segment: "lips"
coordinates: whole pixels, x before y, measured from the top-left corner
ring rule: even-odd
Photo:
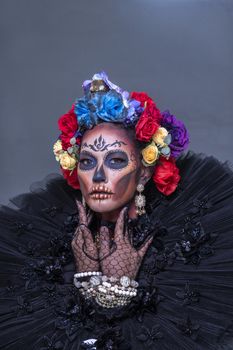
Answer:
[[[102,200],[106,199],[111,198],[111,197],[113,193],[109,188],[103,185],[99,185],[101,186],[94,186],[89,194],[90,194],[91,198],[94,199]]]

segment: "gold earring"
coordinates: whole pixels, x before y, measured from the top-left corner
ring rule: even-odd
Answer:
[[[137,189],[137,190],[139,193],[135,198],[136,212],[139,215],[145,214],[146,213],[145,206],[146,202],[146,198],[145,196],[141,194],[142,193],[144,189],[144,185],[142,184],[138,184]]]

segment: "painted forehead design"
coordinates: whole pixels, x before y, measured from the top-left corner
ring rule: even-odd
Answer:
[[[81,150],[85,149],[83,148],[88,148],[92,150],[92,151],[99,152],[108,151],[110,147],[112,147],[117,148],[122,146],[123,145],[127,146],[127,143],[121,140],[117,140],[112,143],[107,143],[105,139],[104,139],[102,135],[100,135],[97,139],[96,137],[93,143],[89,143],[85,142],[82,144]]]
[[[109,168],[117,170],[120,170],[127,167],[130,163],[134,168],[137,164],[136,156],[132,149],[131,150],[127,149],[121,149],[122,146],[126,146],[128,145],[125,141],[121,140],[116,140],[108,143],[101,134],[92,141],[92,143],[86,142],[83,143],[80,152],[80,164],[79,169],[83,171],[90,170],[97,166],[97,160],[95,155],[92,151],[103,155],[103,163]],[[84,157],[87,156],[87,158]]]
[[[112,169],[119,170],[125,168],[129,165],[129,161],[133,165],[132,163],[136,163],[136,157],[133,151],[128,149],[121,148],[122,146],[126,146],[128,145],[125,141],[121,140],[114,140],[114,138],[108,142],[105,139],[101,133],[100,135],[93,140],[92,139],[90,144],[87,140],[87,142],[83,142],[80,153],[80,162],[79,169],[83,171],[88,170],[94,169],[97,165],[97,159],[94,153],[99,153],[100,156],[103,155],[103,164]]]

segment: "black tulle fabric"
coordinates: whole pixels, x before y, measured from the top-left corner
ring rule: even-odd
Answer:
[[[93,302],[83,300],[73,285],[74,263],[71,247],[71,242],[78,220],[75,198],[81,199],[80,191],[71,189],[60,176],[48,176],[43,183],[34,185],[29,194],[24,194],[12,199],[10,206],[2,206],[0,214],[0,230],[1,244],[0,248],[1,264],[0,347],[7,350],[35,350],[120,349],[196,350],[217,349],[233,349],[233,173],[229,163],[221,163],[214,158],[190,152],[178,159],[177,165],[180,169],[182,179],[175,193],[167,197],[157,191],[153,183],[149,183],[145,192],[147,200],[147,214],[138,219],[129,222],[129,228],[133,236],[133,245],[139,248],[147,236],[153,233],[154,239],[146,254],[138,274],[139,287],[138,294],[127,307],[112,309],[104,309]],[[91,339],[96,339],[95,346],[91,345]]]

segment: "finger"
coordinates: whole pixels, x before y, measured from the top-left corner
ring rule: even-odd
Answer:
[[[71,243],[73,253],[75,262],[76,269],[78,272],[79,266],[79,261],[81,254],[82,248],[84,241],[82,236],[82,232],[80,231],[78,235],[74,237],[74,238]]]
[[[81,227],[80,225],[80,228],[82,231],[84,241],[85,245],[88,248],[86,249],[90,248],[93,248],[94,244],[94,240],[92,234],[90,230],[86,225],[82,225]]]
[[[79,225],[76,227],[75,233],[74,231],[73,239],[77,239],[78,237],[81,233],[82,232]]]
[[[82,203],[77,200],[76,199],[77,208],[78,206],[79,218],[79,224],[82,224],[87,225],[87,218],[85,209],[82,204]]]
[[[75,235],[71,243],[73,250],[77,251],[78,248],[79,250],[82,246],[84,242],[82,230],[81,230],[78,228],[75,233]]]
[[[93,212],[89,212],[89,214],[87,216],[87,226],[89,226],[93,218]]]
[[[143,258],[148,248],[152,242],[153,240],[153,236],[151,236],[143,245],[138,252],[139,256],[142,258]]]
[[[127,227],[126,225],[124,236],[124,242],[129,245],[132,246],[131,239],[129,235],[129,232]]]
[[[79,222],[78,229],[80,229],[82,231],[84,243],[87,249],[91,248],[91,249],[95,248],[94,241],[92,234],[90,230],[87,226],[88,224],[88,219],[86,213],[86,211],[82,203],[78,201],[76,201],[77,206],[79,211]],[[90,219],[91,221],[91,218]]]
[[[100,258],[109,254],[110,250],[110,233],[108,227],[104,226],[101,226],[99,233],[99,238],[100,254]]]
[[[127,207],[124,207],[121,211],[117,220],[114,232],[114,238],[115,242],[119,242],[123,240],[124,242],[124,230],[125,220],[125,216],[127,209]]]

